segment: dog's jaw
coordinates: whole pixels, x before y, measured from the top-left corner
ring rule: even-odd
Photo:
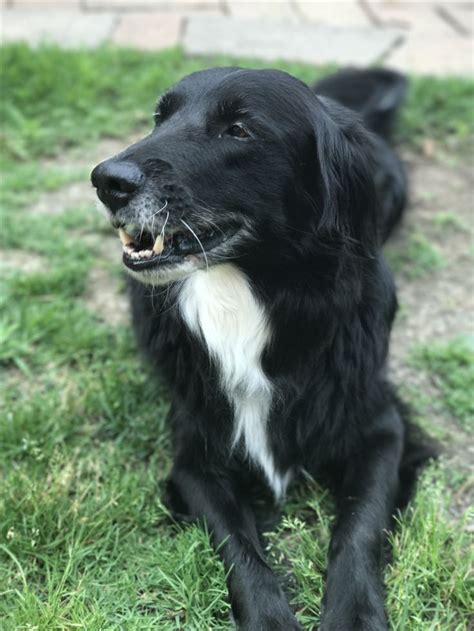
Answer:
[[[154,286],[167,285],[184,280],[189,276],[198,270],[202,269],[206,265],[198,257],[190,256],[181,263],[176,265],[162,265],[148,270],[136,271],[125,267],[126,271],[135,279],[144,284]]]

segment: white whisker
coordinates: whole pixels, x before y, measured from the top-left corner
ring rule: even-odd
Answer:
[[[167,210],[167,215],[164,224],[160,233],[160,235],[163,239],[163,242],[165,239],[165,231],[166,227],[170,214]],[[161,260],[161,259],[163,251],[160,254],[159,263]]]
[[[155,220],[155,216],[164,210],[165,210],[168,204],[168,201],[166,200],[164,205],[159,209],[152,214],[152,218],[151,231],[152,237],[155,238],[154,225]]]
[[[207,256],[203,246],[200,240],[196,234],[193,230],[184,220],[180,219],[181,223],[183,223],[183,225],[185,225],[195,238],[199,245],[203,253],[205,261],[206,261],[206,269],[209,270],[209,268]]]
[[[168,204],[168,200],[166,200],[164,205],[158,210],[153,213],[152,215],[153,217],[157,214],[161,212],[166,209]]]

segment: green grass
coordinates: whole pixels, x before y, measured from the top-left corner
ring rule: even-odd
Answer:
[[[428,469],[420,482],[418,494],[408,510],[398,520],[398,524],[391,536],[393,559],[386,572],[387,602],[393,629],[398,631],[413,630],[428,631],[434,629],[465,630],[465,621],[469,615],[473,584],[472,565],[474,554],[469,551],[469,538],[461,528],[450,523],[446,513],[449,499],[446,488],[447,474],[442,465]],[[295,493],[278,530],[270,535],[269,553],[276,567],[286,566],[293,574],[292,586],[295,591],[293,602],[304,628],[312,628],[319,620],[319,610],[324,587],[323,574],[325,569],[327,546],[332,523],[331,506],[321,489],[311,487],[299,495]]]
[[[434,344],[420,349],[415,356],[415,363],[427,371],[440,393],[440,397],[447,410],[468,430],[474,430],[474,337],[467,336],[453,340],[447,344]]]
[[[468,232],[469,228],[463,220],[454,212],[450,211],[444,212],[439,212],[434,216],[433,220],[433,224],[442,234],[447,228],[447,230],[451,229],[460,232]]]
[[[70,183],[82,180],[87,180],[89,173],[89,169],[68,165],[56,165],[40,164],[37,160],[21,162],[3,157],[2,164],[2,180],[1,201],[4,212],[8,210],[22,209],[27,205],[33,203],[41,192],[53,192]]]
[[[178,48],[157,54],[111,48],[100,49],[92,55],[87,51],[66,51],[45,45],[33,54],[27,46],[19,44],[4,47],[0,54],[0,60],[3,71],[3,97],[0,103],[0,112],[7,155],[25,160],[46,155],[55,155],[65,147],[87,143],[104,136],[123,138],[130,131],[145,126],[151,126],[154,106],[160,93],[186,74],[214,65],[239,65],[268,68],[268,63],[256,60],[243,59],[237,60],[221,57],[206,59],[188,59]],[[307,81],[312,81],[326,71],[306,65],[279,61],[277,66]]]
[[[445,266],[445,261],[436,245],[421,234],[411,234],[403,244],[395,242],[387,244],[385,251],[386,257],[395,273],[410,279],[419,278],[431,274]]]
[[[185,59],[180,51],[151,54],[111,49],[77,52],[45,47],[34,53],[25,46],[7,46],[1,51],[4,74],[1,104],[3,151],[1,248],[40,256],[45,266],[33,273],[3,269],[0,360],[2,383],[0,420],[0,617],[2,630],[35,629],[135,630],[152,629],[195,631],[230,628],[223,567],[210,546],[207,533],[198,527],[174,524],[161,503],[161,486],[170,468],[170,440],[164,423],[169,403],[167,392],[143,370],[127,326],[109,327],[86,301],[90,273],[98,267],[109,272],[110,262],[97,248],[108,230],[93,209],[83,205],[47,217],[35,216],[27,209],[42,192],[50,192],[85,176],[85,169],[69,166],[63,152],[70,146],[82,147],[87,162],[88,147],[104,136],[123,137],[127,132],[148,125],[154,100],[161,90],[187,72],[213,63],[205,60]],[[452,520],[447,511],[448,501],[460,483],[441,466],[426,472],[418,494],[394,535],[394,559],[387,571],[388,607],[395,630],[464,630],[469,610],[468,543],[462,522]],[[290,578],[292,603],[307,629],[318,622],[329,533],[334,516],[330,498],[320,489],[308,484],[293,490],[281,524],[269,537],[269,557],[283,579]],[[450,96],[451,84],[418,80],[426,89],[412,94],[400,133],[414,143],[435,124],[439,132],[462,138],[471,130],[464,104],[470,83],[455,82],[458,106]],[[438,379],[439,399],[464,426],[469,403],[463,394],[468,383],[465,349],[432,349],[419,360]],[[308,66],[278,64],[309,82],[321,72]],[[427,247],[413,256],[422,270],[437,271]],[[122,281],[117,273],[109,276],[119,291]],[[43,162],[43,158],[60,155],[59,162]]]
[[[407,101],[401,113],[401,122],[399,134],[400,140],[406,143],[418,142],[422,138],[434,139],[444,145],[454,139],[472,141],[472,135],[474,131],[474,117],[472,113],[472,101],[474,97],[474,82],[458,78],[411,77]]]
[[[103,136],[120,137],[138,127],[150,125],[154,104],[160,92],[187,73],[211,66],[236,64],[257,67],[277,66],[310,83],[326,72],[327,68],[316,69],[308,65],[285,62],[268,63],[249,59],[232,59],[220,57],[189,59],[178,49],[157,54],[111,48],[104,48],[92,53],[85,51],[65,51],[49,46],[40,47],[34,54],[25,44],[4,46],[0,54],[0,63],[3,70],[3,96],[0,102],[0,116],[8,155],[26,160],[45,155],[55,155],[65,147],[94,141]],[[427,136],[446,143],[450,138],[463,139],[470,138],[474,132],[474,118],[472,114],[472,99],[474,95],[474,82],[464,79],[441,79],[412,77],[407,104],[403,109],[399,136],[404,142],[415,144]]]

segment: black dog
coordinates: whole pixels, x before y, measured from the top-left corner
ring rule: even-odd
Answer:
[[[168,91],[158,103],[155,128],[149,136],[93,169],[92,182],[124,244],[123,262],[130,272],[134,325],[142,347],[170,381],[174,394],[170,414],[175,440],[175,459],[169,482],[170,504],[178,515],[205,519],[229,572],[228,584],[234,617],[242,629],[260,631],[299,629],[278,581],[264,560],[251,494],[262,479],[279,499],[290,483],[302,470],[327,482],[337,498],[338,518],[331,541],[321,628],[346,631],[387,629],[382,580],[384,535],[403,489],[399,481],[406,453],[406,427],[385,373],[390,331],[396,308],[395,285],[380,253],[380,246],[402,213],[407,193],[402,166],[387,144],[392,120],[405,92],[405,79],[389,70],[346,71],[326,79],[313,89],[281,71],[217,68],[189,75]]]

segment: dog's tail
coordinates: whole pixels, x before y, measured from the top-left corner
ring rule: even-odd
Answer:
[[[407,81],[404,76],[392,70],[371,68],[362,70],[352,69],[342,70],[321,80],[312,87],[317,95],[328,97],[359,113],[368,129],[373,132],[378,140],[374,145],[374,160],[377,165],[376,182],[381,204],[379,220],[381,243],[386,240],[400,220],[407,203],[407,181],[402,163],[396,154],[388,148],[398,108],[402,103],[407,91]]]
[[[316,94],[329,97],[347,107],[360,113],[368,128],[386,140],[390,140],[396,113],[403,101],[407,91],[407,80],[403,75],[388,69],[373,68],[360,70],[354,69],[344,69],[317,82],[313,87]]]

